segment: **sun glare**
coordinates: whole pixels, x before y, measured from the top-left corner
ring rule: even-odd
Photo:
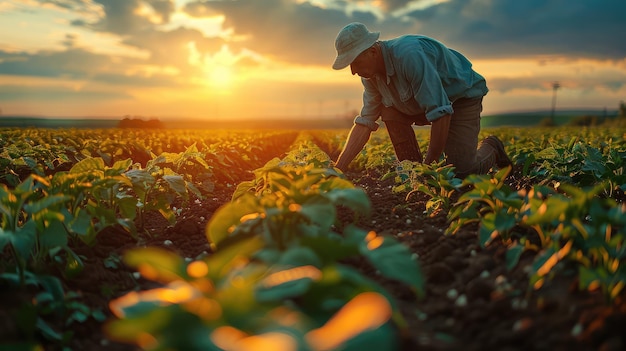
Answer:
[[[231,69],[227,66],[221,65],[217,65],[210,68],[209,73],[209,82],[214,86],[218,87],[227,88],[231,84],[232,80],[232,73]]]

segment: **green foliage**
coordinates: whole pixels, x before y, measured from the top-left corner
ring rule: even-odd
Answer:
[[[131,160],[117,161],[112,167],[106,166],[102,158],[87,158],[75,164],[69,171],[55,173],[51,180],[50,188],[54,193],[63,194],[69,197],[68,201],[62,210],[65,228],[73,238],[77,238],[89,245],[94,245],[96,235],[104,229],[111,226],[120,225],[134,236],[136,232],[134,223],[136,199],[125,192],[123,188],[131,185],[130,181],[124,174],[131,164]]]
[[[463,180],[462,186],[467,186],[472,188],[462,194],[448,213],[448,217],[451,222],[446,232],[448,234],[454,234],[463,226],[475,222],[480,222],[479,237],[479,244],[484,247],[497,237],[508,240],[510,231],[518,221],[519,211],[522,204],[516,192],[503,182],[511,171],[511,167],[500,169],[496,174],[478,175],[470,175]]]
[[[424,281],[419,265],[409,249],[392,238],[377,235],[349,225],[338,232],[337,208],[344,207],[356,214],[368,214],[370,207],[368,197],[334,169],[322,167],[329,162],[303,138],[283,160],[274,159],[255,171],[255,180],[239,184],[231,202],[218,209],[207,227],[207,237],[215,251],[211,256],[188,263],[174,254],[155,249],[133,250],[125,256],[126,263],[139,269],[145,277],[166,284],[163,288],[130,294],[112,303],[112,309],[120,319],[113,322],[107,328],[114,338],[141,344],[141,336],[148,333],[156,338],[157,349],[177,349],[183,346],[192,349],[217,349],[226,347],[220,342],[223,330],[233,330],[240,334],[267,341],[265,348],[280,349],[277,339],[267,337],[272,335],[296,345],[299,350],[310,350],[327,338],[321,337],[326,330],[340,336],[337,346],[349,351],[381,344],[388,348],[396,344],[395,327],[405,328],[405,324],[391,297],[383,288],[353,268],[340,262],[352,257],[364,256],[383,276],[409,284],[419,297],[423,295]],[[341,321],[339,316],[365,313],[377,317],[375,325],[361,326],[362,321],[351,318]]]
[[[284,158],[267,161],[274,144],[295,138],[297,133],[216,133],[123,130],[87,131],[3,130],[0,144],[0,247],[10,256],[0,280],[12,286],[38,286],[44,290],[31,305],[18,312],[25,335],[65,345],[72,334],[48,326],[49,318],[61,318],[69,325],[102,315],[77,302],[76,295],[59,290],[57,284],[35,273],[48,264],[59,265],[68,279],[79,274],[84,261],[69,248],[77,240],[93,245],[96,235],[108,226],[121,226],[134,236],[143,227],[147,211],[157,211],[170,221],[177,219],[171,201],[210,193],[217,182],[231,183],[242,170],[253,170],[254,180],[240,182],[230,203],[219,209],[210,220],[206,235],[216,252],[188,262],[175,254],[151,248],[131,250],[124,257],[125,263],[161,285],[158,289],[130,293],[110,305],[118,317],[106,327],[115,339],[135,343],[143,349],[202,349],[217,350],[236,347],[227,340],[267,341],[270,349],[280,349],[280,342],[287,340],[301,350],[319,349],[325,326],[338,333],[354,326],[358,317],[343,325],[334,318],[350,311],[383,316],[375,326],[361,327],[333,348],[347,350],[395,348],[397,328],[406,328],[395,303],[386,290],[345,262],[354,259],[367,261],[383,276],[408,285],[421,297],[425,281],[409,249],[392,238],[363,230],[352,224],[342,225],[337,217],[340,210],[350,210],[354,222],[371,211],[367,196],[333,167],[330,158],[317,145],[340,149],[346,132],[325,132],[327,142],[319,141],[319,134],[301,132]],[[456,179],[452,166],[416,164],[406,161],[382,178],[395,177],[395,191],[407,191],[407,198],[421,192],[428,198],[427,215],[448,211],[448,235],[473,222],[479,225],[479,243],[486,247],[496,240],[507,246],[507,268],[513,269],[526,250],[537,252],[529,275],[530,287],[537,289],[568,268],[576,267],[580,289],[600,290],[610,302],[623,292],[626,280],[624,230],[626,221],[624,164],[626,156],[623,128],[562,128],[498,130],[516,167],[488,175],[470,175],[464,180]],[[391,142],[384,133],[376,133],[350,167],[380,171],[398,165]],[[510,184],[516,184],[532,183],[522,190]]]
[[[610,181],[613,185],[609,189],[614,189],[626,183],[626,175],[622,174],[626,161],[626,151],[618,151],[609,146],[607,152],[603,153],[599,148],[594,147],[572,138],[567,145],[553,145],[542,150],[534,156],[533,161],[539,165],[527,171],[529,176],[570,183],[582,186],[589,186],[601,181]]]
[[[484,246],[498,238],[510,247],[507,253],[507,267],[513,268],[524,250],[533,250],[538,252],[532,267],[529,284],[537,289],[543,285],[546,279],[554,275],[561,263],[565,261],[578,264],[580,289],[589,289],[600,288],[607,300],[612,301],[623,288],[626,281],[624,266],[626,265],[626,251],[624,247],[624,230],[626,223],[626,206],[617,204],[614,200],[601,198],[597,195],[604,191],[607,185],[602,183],[592,188],[586,189],[564,184],[558,187],[559,191],[545,186],[537,185],[530,190],[514,191],[504,184],[508,168],[492,176],[470,176],[464,181],[464,185],[473,186],[471,190],[462,195],[448,215],[451,223],[446,233],[455,233],[462,226],[472,222],[479,222],[479,243]],[[517,240],[513,237],[515,227],[532,229],[539,236],[539,244],[534,244],[526,237],[522,237]]]
[[[396,192],[408,192],[406,197],[407,201],[411,195],[419,192],[427,195],[426,212],[429,216],[433,216],[442,211],[448,211],[451,205],[451,201],[461,185],[462,180],[456,177],[453,165],[444,165],[445,160],[428,165],[420,162],[414,162],[405,160],[398,163],[395,171],[389,172],[382,177],[383,180],[393,177],[397,185],[392,190]]]
[[[144,230],[145,214],[150,211],[157,211],[172,224],[176,222],[176,214],[171,207],[171,204],[176,197],[180,197],[185,200],[189,200],[189,193],[193,193],[197,198],[202,198],[200,191],[188,180],[174,170],[184,170],[194,169],[200,166],[202,170],[208,170],[209,166],[198,154],[194,146],[179,154],[166,153],[148,161],[145,168],[138,164],[134,164],[124,175],[130,180],[130,191],[136,198],[137,220],[140,230]]]
[[[23,337],[22,341],[12,347],[34,347],[40,340],[45,340],[47,345],[54,346],[60,348],[69,343],[73,336],[73,329],[77,324],[82,323],[91,318],[101,322],[106,318],[102,311],[91,308],[77,300],[80,296],[76,293],[64,291],[60,280],[56,277],[45,275],[36,275],[27,271],[23,277],[17,274],[4,272],[0,276],[0,285],[15,288],[30,286],[37,290],[34,297],[30,300],[26,300],[12,312],[20,332]],[[58,325],[62,325],[62,329],[57,329]],[[57,323],[60,319],[61,323]]]
[[[302,250],[285,255],[279,264],[269,266],[256,262],[244,262],[261,244],[260,240],[252,239],[246,242],[237,243],[208,257],[187,263],[173,253],[153,248],[138,249],[127,253],[125,260],[129,266],[138,268],[148,277],[164,284],[162,288],[132,293],[111,302],[112,311],[120,318],[109,322],[105,329],[113,339],[136,343],[142,348],[159,350],[176,349],[200,349],[217,350],[231,348],[238,338],[258,348],[281,349],[281,342],[287,340],[301,350],[312,350],[313,336],[325,326],[333,327],[333,316],[340,309],[351,307],[349,303],[364,297],[362,291],[371,291],[374,287],[358,273],[347,267],[335,265],[326,266],[321,269],[312,265],[294,265],[292,260],[300,257]],[[370,329],[359,327],[359,321],[352,319],[342,326],[357,330],[356,337],[341,328],[333,328],[335,335],[344,339],[344,350],[362,350],[362,338],[369,335],[388,346],[395,344],[395,334],[388,321],[383,319]],[[371,300],[368,309],[378,313],[391,313],[385,297]],[[153,341],[145,339],[146,332],[154,337]],[[264,344],[254,344],[261,340]]]
[[[50,184],[47,179],[35,175],[31,175],[14,189],[8,189],[5,184],[0,184],[0,252],[7,247],[12,257],[22,285],[26,284],[25,276],[28,263],[32,261],[36,267],[42,266],[47,257],[55,257],[62,252],[66,253],[66,273],[71,274],[81,270],[82,263],[79,257],[69,248],[67,233],[63,225],[64,217],[62,211],[65,203],[71,199],[69,196],[49,193]]]

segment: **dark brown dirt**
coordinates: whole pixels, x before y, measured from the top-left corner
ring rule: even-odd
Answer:
[[[575,274],[564,272],[537,291],[528,288],[528,278],[524,270],[534,257],[525,254],[516,269],[507,272],[504,261],[506,248],[498,241],[486,248],[479,247],[476,226],[464,228],[454,236],[443,235],[447,225],[444,212],[430,219],[424,213],[426,199],[417,195],[406,200],[404,194],[394,194],[391,190],[393,180],[381,181],[379,172],[364,172],[347,172],[348,178],[367,192],[372,203],[372,216],[359,221],[359,226],[378,233],[393,236],[408,246],[417,254],[426,278],[426,297],[420,300],[404,285],[380,278],[367,263],[358,261],[350,262],[381,283],[394,295],[409,326],[402,351],[427,350],[620,350],[626,349],[626,307],[623,295],[612,305],[605,304],[600,292],[578,292]],[[152,288],[152,283],[132,276],[131,271],[120,264],[116,269],[104,264],[121,255],[128,249],[140,246],[157,246],[173,250],[184,257],[194,257],[209,249],[204,231],[207,222],[219,207],[229,201],[236,183],[216,185],[215,192],[200,201],[191,201],[183,209],[177,224],[171,227],[157,216],[149,220],[147,230],[150,235],[141,235],[138,242],[119,230],[111,229],[99,234],[96,246],[90,247],[76,243],[75,250],[85,257],[85,271],[76,279],[64,279],[66,290],[80,292],[82,302],[93,308],[100,309],[111,318],[107,302],[132,290]],[[134,346],[115,343],[103,335],[101,322],[90,319],[82,323],[76,323],[69,328],[74,334],[69,345],[74,350],[136,350]],[[17,314],[19,303],[28,299],[32,291],[17,294],[0,286],[0,343],[17,339],[14,318]],[[50,350],[61,349],[49,345]]]

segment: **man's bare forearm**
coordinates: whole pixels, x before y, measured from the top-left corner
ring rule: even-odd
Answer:
[[[369,127],[359,124],[354,124],[350,132],[346,143],[336,163],[336,167],[343,171],[345,171],[350,163],[363,148],[368,141],[370,137],[371,133],[371,129]]]

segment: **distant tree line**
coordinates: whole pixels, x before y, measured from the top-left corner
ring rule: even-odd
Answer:
[[[155,118],[154,119],[144,120],[140,118],[134,117],[133,118],[129,117],[124,117],[118,124],[118,128],[127,128],[150,129],[160,129],[164,128],[164,124],[159,120]]]
[[[626,121],[626,103],[623,101],[621,101],[617,113],[617,118],[613,118],[608,116],[606,110],[603,115],[584,115],[576,117],[570,119],[567,125],[576,126],[586,126],[611,125],[623,125]],[[539,122],[539,126],[545,127],[549,127],[556,126],[556,124],[553,117],[549,117],[544,119]]]

